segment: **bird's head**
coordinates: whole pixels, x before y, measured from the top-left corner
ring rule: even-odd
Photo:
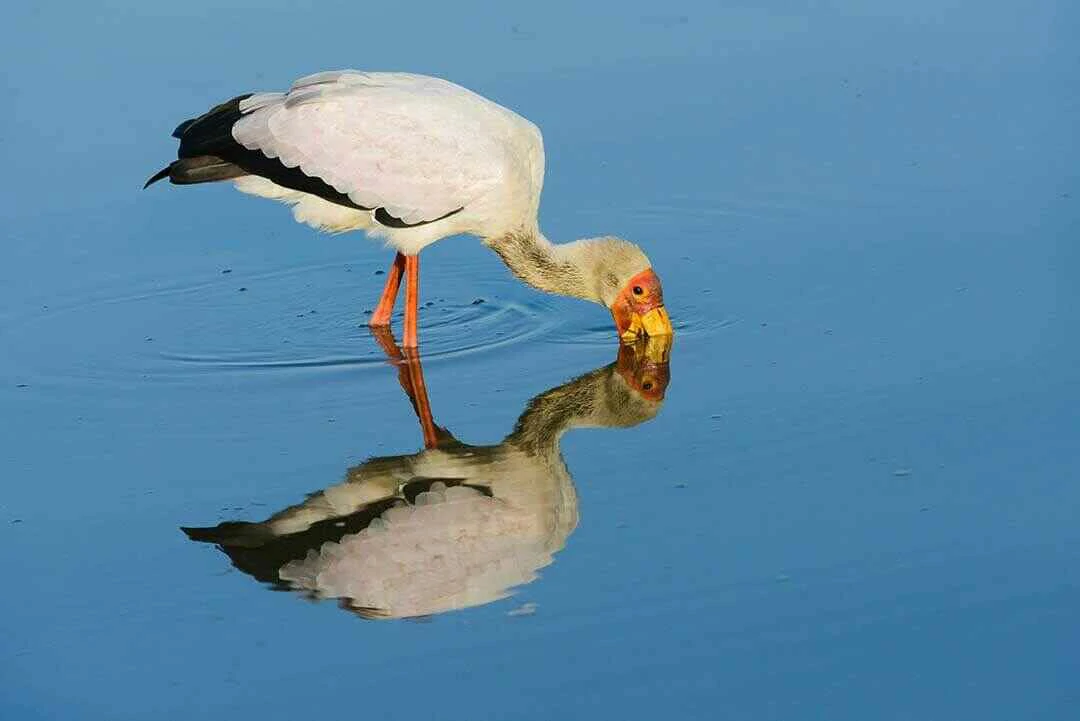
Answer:
[[[593,258],[594,275],[598,282],[597,297],[611,312],[619,335],[625,341],[632,341],[642,335],[652,337],[673,335],[673,329],[664,304],[661,282],[644,252],[637,245],[625,240],[610,236],[588,240]]]

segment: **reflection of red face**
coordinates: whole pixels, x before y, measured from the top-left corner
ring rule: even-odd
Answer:
[[[624,344],[620,346],[617,364],[617,371],[636,392],[646,399],[656,402],[663,400],[670,379],[669,366],[670,336],[666,337],[652,338],[632,344]]]
[[[631,340],[641,334],[648,336],[671,335],[673,330],[664,305],[662,288],[659,277],[649,268],[632,277],[619,293],[611,307],[611,310],[619,336],[625,340]]]

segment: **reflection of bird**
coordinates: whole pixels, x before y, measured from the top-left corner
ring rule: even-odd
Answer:
[[[511,434],[495,446],[466,446],[435,425],[430,412],[420,364],[415,355],[399,356],[399,378],[414,405],[424,432],[426,449],[415,454],[375,458],[349,470],[345,480],[259,523],[227,522],[211,528],[184,528],[190,539],[218,544],[238,568],[277,587],[303,591],[319,598],[340,598],[343,606],[367,617],[417,617],[486,603],[508,595],[512,588],[532,581],[539,569],[549,564],[578,522],[576,492],[558,447],[561,434],[574,427],[626,427],[648,420],[658,411],[666,388],[668,343],[653,338],[645,344],[622,346],[618,361],[537,396],[528,405]]]
[[[240,95],[177,127],[173,134],[180,140],[178,159],[152,177],[146,185],[167,177],[177,185],[233,179],[240,190],[291,204],[296,219],[327,231],[365,230],[384,239],[398,251],[380,300],[370,320],[372,326],[388,326],[402,275],[406,277],[405,347],[417,347],[418,252],[430,243],[455,234],[475,234],[500,255],[517,277],[540,290],[599,302],[611,310],[620,336],[671,334],[659,281],[644,253],[633,243],[612,237],[591,238],[560,245],[550,243],[539,231],[537,215],[544,172],[544,152],[539,128],[515,113],[448,81],[421,75],[342,71],[317,74],[298,80],[288,92]]]

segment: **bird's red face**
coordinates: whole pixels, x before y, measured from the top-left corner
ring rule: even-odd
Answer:
[[[611,306],[611,310],[620,338],[625,341],[632,341],[642,335],[652,337],[673,335],[673,329],[668,315],[663,303],[663,294],[660,280],[652,269],[648,268],[629,279]]]

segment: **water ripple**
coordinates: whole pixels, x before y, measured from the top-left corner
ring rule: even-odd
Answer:
[[[141,381],[181,382],[214,373],[304,373],[375,367],[385,363],[385,356],[368,334],[364,302],[374,300],[383,278],[346,263],[335,262],[274,269],[255,273],[233,272],[183,279],[133,289],[118,277],[112,286],[81,291],[78,296],[57,299],[46,307],[24,308],[3,325],[4,342],[20,367],[20,383],[63,385],[128,386]],[[467,278],[467,272],[451,265],[436,265],[425,288],[436,289],[424,302],[420,314],[422,353],[426,361],[436,362],[478,354],[506,352],[526,342],[565,346],[611,348],[617,341],[609,317],[602,310],[581,304],[571,307],[565,301],[523,288],[512,277]],[[712,336],[738,321],[709,312],[704,305],[671,308],[678,337]],[[393,328],[399,333],[402,323],[400,311],[393,317]],[[456,289],[439,298],[440,290]]]
[[[382,277],[339,262],[277,269],[258,273],[228,272],[133,289],[118,277],[111,286],[88,289],[42,306],[21,308],[3,324],[4,341],[19,369],[21,382],[41,386],[128,386],[141,381],[182,381],[209,373],[306,372],[381,366],[386,358],[367,331],[364,301],[372,301],[382,283]],[[466,282],[443,266],[433,272],[428,289],[455,288],[457,297],[439,297],[436,289],[423,304],[420,316],[422,349],[425,360],[458,358],[477,353],[504,351],[526,341],[558,333],[565,322],[549,297],[536,293],[522,293],[511,278]],[[393,328],[400,333],[402,321],[400,310],[393,318]]]
[[[421,310],[420,333],[424,361],[454,358],[509,347],[529,339],[549,335],[561,322],[541,296],[533,302],[526,303],[492,299],[479,303],[457,304],[434,301]],[[311,334],[300,343],[294,340],[261,350],[216,349],[199,352],[183,351],[164,351],[160,357],[181,367],[191,366],[224,371],[251,370],[311,370],[382,365],[387,359],[366,336],[367,332],[356,318],[351,320],[320,314],[324,335]],[[396,313],[391,324],[396,330],[401,328],[401,313]],[[357,348],[357,353],[341,352],[346,348]]]

